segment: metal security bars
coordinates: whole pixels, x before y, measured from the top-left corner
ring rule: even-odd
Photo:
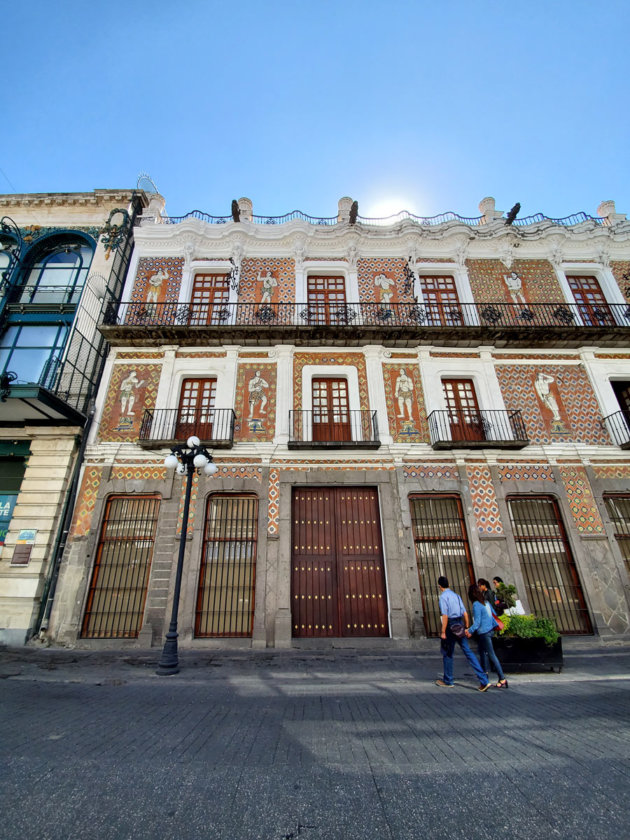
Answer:
[[[530,610],[538,615],[555,619],[559,631],[566,634],[592,634],[592,627],[586,606],[580,581],[557,504],[553,497],[542,497],[511,498],[507,500],[517,552],[520,560]]]
[[[233,444],[235,413],[232,409],[216,409],[194,408],[184,411],[177,409],[145,409],[139,433],[139,444],[148,448],[152,446],[157,447],[177,441],[182,442],[192,435],[196,435],[203,443],[218,447],[230,448]]]
[[[140,497],[121,496],[109,498],[102,526],[96,560],[89,589],[81,636],[85,638],[126,638],[137,637],[141,627],[151,565],[160,500],[156,497]]]
[[[289,448],[351,448],[372,449],[380,446],[376,411],[339,409],[332,408],[324,410],[320,408],[316,412],[309,410],[290,410],[289,415]]]
[[[253,627],[255,571],[256,561],[258,502],[257,497],[244,495],[217,495],[209,497],[206,518],[203,551],[196,610],[195,633],[196,637],[240,637],[251,636]]]
[[[528,445],[529,441],[525,425],[520,410],[484,410],[470,411],[449,409],[430,412],[428,420],[433,449],[447,449],[459,447],[474,448],[490,448],[494,447],[519,449]]]
[[[438,601],[440,593],[437,583],[438,576],[446,575],[452,589],[462,596],[465,606],[468,587],[475,580],[461,502],[458,496],[432,494],[428,495],[414,495],[410,497],[410,506],[417,564],[422,600],[425,629],[428,636],[439,636],[441,625]]]
[[[630,495],[605,495],[604,500],[608,514],[614,529],[616,539],[622,555],[625,561],[627,571],[630,575]]]

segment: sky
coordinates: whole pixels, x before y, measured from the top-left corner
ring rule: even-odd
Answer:
[[[166,200],[168,214],[178,216],[196,208],[215,215],[229,214],[232,198],[250,197],[256,214],[278,215],[297,209],[316,216],[335,216],[340,196],[356,198],[362,216],[384,216],[402,209],[428,216],[448,211],[477,217],[480,199],[492,194],[500,211],[521,202],[521,216],[541,212],[556,218],[582,210],[594,216],[601,200],[615,199],[618,212],[630,214],[630,110],[628,44],[630,1],[534,0],[517,3],[482,0],[388,0],[239,0],[231,3],[212,0],[33,0],[3,5],[0,64],[5,95],[0,143],[0,192],[66,192],[135,187],[140,174],[148,172]]]

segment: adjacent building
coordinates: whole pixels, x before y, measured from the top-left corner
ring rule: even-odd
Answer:
[[[362,218],[353,200],[343,197],[333,218],[256,216],[248,198],[233,203],[232,215],[218,218],[197,212],[171,219],[155,196],[135,229],[130,271],[120,302],[109,308],[101,332],[110,346],[81,471],[80,486],[48,632],[56,644],[161,645],[170,612],[176,558],[183,525],[183,478],[163,464],[170,449],[196,434],[212,453],[218,473],[194,477],[179,620],[181,644],[290,647],[306,640],[423,637],[438,634],[436,578],[445,573],[461,592],[478,576],[515,582],[525,607],[556,619],[563,633],[622,636],[630,624],[630,222],[605,201],[594,216],[507,218],[487,197],[477,218],[399,216],[386,222]]]
[[[119,298],[131,254],[134,222],[148,199],[134,190],[97,190],[85,193],[0,195],[0,641],[21,645],[47,623],[46,607],[52,594],[70,520],[79,473],[81,448],[90,422],[96,389],[106,356],[106,343],[98,328],[106,307]]]

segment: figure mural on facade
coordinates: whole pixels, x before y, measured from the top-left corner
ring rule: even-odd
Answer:
[[[270,270],[266,268],[265,272],[258,273],[257,281],[262,284],[262,291],[261,302],[263,305],[272,303],[273,289],[278,286],[278,281]]]
[[[393,292],[393,287],[395,284],[395,280],[382,273],[374,276],[373,281],[374,285],[380,290],[380,302],[385,305],[390,305]]]
[[[527,301],[523,292],[522,285],[522,281],[519,275],[514,270],[508,275],[504,275],[503,278],[513,302],[516,304],[520,304],[527,305]]]
[[[267,397],[264,390],[269,387],[269,383],[262,377],[258,369],[254,376],[250,381],[248,387],[249,419],[251,420],[254,416],[256,405],[259,401],[261,403],[259,411],[260,414],[265,414],[265,407],[267,403]]]
[[[535,389],[541,401],[552,414],[552,431],[564,432],[566,429],[561,417],[559,405],[555,396],[552,392],[550,386],[556,382],[554,377],[541,371],[539,372],[534,384]]]
[[[126,378],[122,382],[120,386],[121,416],[134,416],[133,407],[136,395],[136,389],[142,386],[145,380],[138,380],[136,370],[132,370]]]
[[[398,418],[405,418],[405,411],[409,421],[413,420],[412,413],[412,402],[414,387],[413,381],[407,374],[405,368],[400,368],[399,374],[396,380],[395,387],[395,397],[398,402],[398,410],[399,408]]]
[[[160,267],[157,272],[148,278],[148,289],[146,301],[147,309],[148,310],[155,314],[163,281],[169,279],[168,271]]]

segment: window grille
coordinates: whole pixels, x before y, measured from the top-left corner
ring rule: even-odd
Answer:
[[[630,575],[630,495],[611,495],[603,497],[607,510],[608,514],[614,529],[616,539],[625,562],[628,573]]]
[[[461,502],[457,496],[429,494],[410,496],[411,515],[426,632],[428,636],[440,636],[441,624],[438,600],[440,592],[437,582],[439,576],[446,575],[452,589],[462,596],[465,606],[467,602],[467,592],[469,585],[475,580]]]
[[[244,495],[217,495],[210,496],[208,501],[196,612],[195,635],[199,637],[217,636],[250,637],[253,628],[255,569],[256,559],[258,503],[256,497]]]
[[[540,616],[554,618],[561,633],[569,634],[587,634],[593,632],[577,570],[556,501],[549,497],[508,498],[508,506],[518,555],[520,560],[529,604],[532,611]]]
[[[160,500],[156,497],[121,496],[109,498],[102,526],[95,565],[93,570],[81,635],[85,638],[116,638],[137,637],[141,627],[151,565]]]

